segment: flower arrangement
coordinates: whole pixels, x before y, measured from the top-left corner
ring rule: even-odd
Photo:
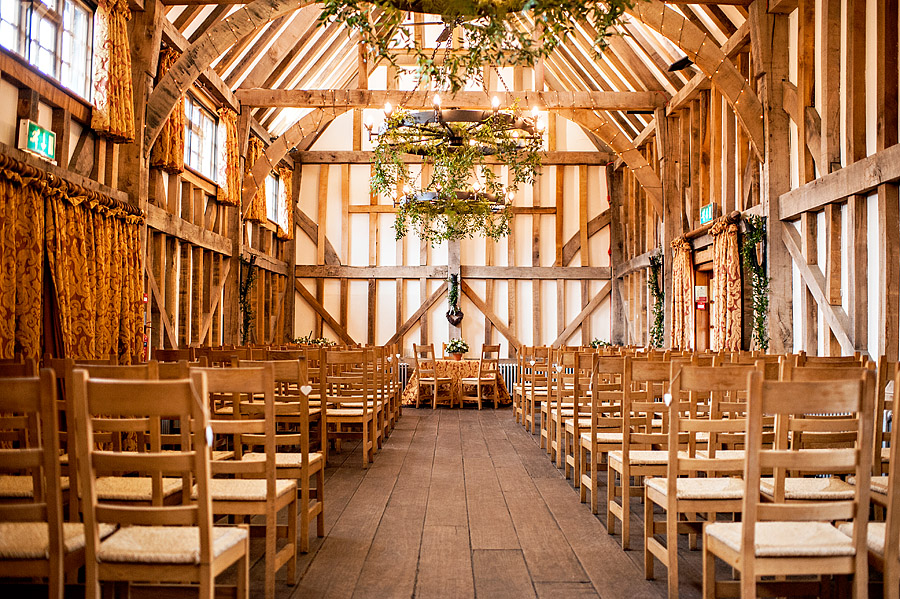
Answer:
[[[447,353],[456,354],[466,354],[469,350],[469,346],[462,338],[456,338],[452,339],[447,343],[446,348]]]
[[[590,346],[595,349],[606,347],[611,347],[613,344],[609,342],[596,338],[590,342]]]
[[[337,345],[337,342],[324,337],[318,338],[313,337],[312,330],[305,336],[293,339],[293,343],[301,345],[315,345],[323,347],[332,347]]]

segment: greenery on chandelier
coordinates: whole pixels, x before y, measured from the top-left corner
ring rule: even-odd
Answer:
[[[467,353],[469,350],[469,346],[463,339],[459,338],[454,338],[449,341],[446,345],[446,351],[448,354],[452,354],[456,353],[463,354]]]
[[[664,341],[664,289],[660,282],[663,265],[663,252],[660,250],[651,255],[649,259],[650,265],[648,279],[648,284],[651,295],[653,299],[653,324],[650,330],[649,342],[652,347],[663,347]]]
[[[746,232],[744,232],[741,247],[741,253],[745,267],[750,272],[752,292],[752,303],[753,313],[751,339],[755,342],[757,348],[764,351],[768,349],[769,339],[767,331],[769,278],[766,274],[764,263],[758,259],[756,248],[758,243],[765,242],[766,238],[766,221],[764,217],[758,216],[750,216],[745,219]]]
[[[533,119],[524,117],[515,108],[478,114],[477,120],[457,122],[422,118],[422,114],[399,109],[389,113],[379,131],[373,154],[371,189],[374,193],[396,198],[400,194],[395,223],[396,239],[404,238],[411,227],[419,232],[421,238],[435,245],[445,241],[482,236],[497,240],[509,234],[512,197],[520,185],[531,184],[541,163],[542,136]],[[430,180],[422,182],[422,171],[413,177],[406,162],[410,154],[420,155],[431,168]],[[508,169],[508,182],[504,185],[498,173],[485,159],[490,156]]]
[[[323,0],[319,24],[337,22],[345,25],[360,36],[376,56],[399,68],[398,56],[411,53],[415,58],[420,79],[433,82],[438,89],[460,90],[469,82],[481,80],[484,65],[533,66],[538,60],[551,54],[555,48],[574,35],[579,24],[583,24],[593,39],[593,48],[598,55],[606,48],[607,40],[634,0],[468,0]],[[423,48],[417,42],[413,23],[407,16],[407,11],[439,15],[447,29],[439,38],[439,44],[445,44],[441,59],[436,58],[441,48]],[[454,33],[462,42],[462,50],[450,50]],[[381,14],[375,21],[371,15],[379,13],[372,8],[380,9]]]
[[[239,306],[241,314],[241,340],[242,344],[247,343],[252,327],[254,318],[254,311],[250,299],[250,294],[258,273],[255,266],[256,256],[254,255],[248,260],[240,255],[241,278],[241,282],[239,286]]]

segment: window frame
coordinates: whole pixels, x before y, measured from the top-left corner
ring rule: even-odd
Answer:
[[[219,142],[218,138],[219,120],[217,114],[196,94],[188,91],[185,95],[184,107],[185,111],[185,144],[184,165],[199,176],[216,184],[219,153]],[[201,152],[203,148],[203,142],[205,135],[196,133],[194,129],[194,121],[192,120],[191,109],[196,110],[200,114],[206,116],[210,122],[209,133],[211,133],[211,140],[208,145],[209,157],[209,172],[204,172],[202,164],[195,164],[191,157],[193,148],[192,142],[199,137],[201,144]],[[202,163],[202,156],[198,152],[198,160]]]

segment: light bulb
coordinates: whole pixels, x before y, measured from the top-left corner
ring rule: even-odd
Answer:
[[[498,111],[500,104],[500,100],[498,96],[494,96],[492,99],[492,108],[495,112]]]
[[[538,107],[534,106],[532,110],[532,117],[536,119],[539,115],[539,111]]]
[[[390,102],[386,102],[384,108],[384,112],[386,116],[390,116],[391,115],[393,111],[393,107],[391,103]]]
[[[440,96],[436,94],[433,99],[433,104],[435,108],[440,108],[441,104],[441,100]]]
[[[514,191],[510,190],[509,190],[506,195],[507,195],[507,199],[509,203],[512,203],[515,197],[515,195]]]

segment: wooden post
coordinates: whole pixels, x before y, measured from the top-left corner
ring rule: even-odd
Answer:
[[[779,197],[790,189],[789,118],[782,105],[783,81],[788,80],[788,53],[783,50],[788,47],[788,15],[768,13],[768,0],[755,0],[750,6],[750,33],[752,58],[757,72],[762,75],[758,79],[758,95],[763,105],[765,139],[760,190],[763,213],[767,218],[767,256],[768,274],[770,278],[768,328],[770,341],[769,353],[787,353],[793,350],[792,293],[792,268],[789,254],[783,240],[783,224],[780,220]]]
[[[676,166],[674,158],[677,146],[675,136],[679,129],[677,119],[673,117],[666,117],[664,109],[657,109],[656,113],[657,133],[660,169],[663,186],[663,201],[664,205],[662,250],[664,255],[663,266],[663,280],[665,303],[664,346],[671,346],[672,318],[672,293],[673,264],[671,243],[684,233],[682,213],[683,211],[681,199],[678,195]],[[637,301],[636,295],[630,299],[632,303]]]

